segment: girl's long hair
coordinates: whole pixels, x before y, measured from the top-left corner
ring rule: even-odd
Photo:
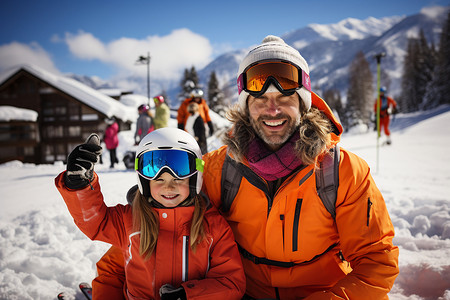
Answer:
[[[152,198],[148,198],[144,196],[137,190],[132,204],[133,226],[134,230],[140,231],[140,246],[139,251],[141,256],[146,260],[150,258],[156,247],[159,231],[159,219],[158,214],[154,207],[151,204]],[[193,251],[195,251],[197,245],[202,242],[206,235],[204,220],[204,216],[206,209],[206,202],[204,198],[199,195],[196,195],[187,201],[183,202],[183,206],[194,205],[194,211],[190,228],[190,246]]]

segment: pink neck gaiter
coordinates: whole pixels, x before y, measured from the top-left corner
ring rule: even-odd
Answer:
[[[273,181],[286,176],[302,164],[301,160],[295,155],[295,143],[299,138],[298,134],[294,134],[280,149],[274,152],[266,148],[261,139],[257,138],[252,141],[249,147],[247,158],[250,168],[257,174],[268,181]]]

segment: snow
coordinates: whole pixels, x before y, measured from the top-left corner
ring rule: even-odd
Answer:
[[[11,106],[2,105],[1,107],[0,105],[0,122],[19,121],[28,121],[35,122],[37,121],[38,113],[35,111],[27,109],[19,108]]]
[[[377,151],[376,133],[372,131],[363,133],[346,133],[342,138],[341,147],[347,148],[365,159],[371,167],[373,176],[385,199],[396,233],[393,243],[400,248],[400,273],[389,296],[392,300],[450,299],[450,176],[450,165],[447,152],[450,146],[447,129],[450,122],[450,105],[430,111],[406,115],[398,114],[392,125],[393,145],[381,146],[382,137]],[[0,299],[55,299],[59,292],[64,291],[81,300],[82,296],[77,287],[78,283],[84,281],[90,282],[95,276],[95,264],[110,246],[101,242],[91,241],[78,230],[54,185],[54,178],[66,168],[61,162],[50,165],[34,165],[13,161],[0,165],[0,195]],[[136,175],[122,164],[114,169],[109,169],[109,156],[106,150],[103,156],[103,164],[96,166],[107,205],[124,204],[127,190],[136,183]],[[120,132],[119,160],[132,145],[134,131]],[[218,139],[209,138],[213,149],[221,145]],[[176,121],[171,119],[170,126],[176,126]],[[217,115],[212,118],[218,123]]]

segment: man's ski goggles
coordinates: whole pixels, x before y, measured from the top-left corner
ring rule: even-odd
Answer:
[[[191,176],[199,171],[203,172],[203,160],[196,157],[193,153],[182,150],[174,149],[163,150],[159,149],[156,150],[145,152],[138,156],[135,161],[135,170],[143,176],[149,179],[153,179],[160,175],[162,170],[167,169],[175,176],[180,179],[183,179]]]
[[[280,92],[286,95],[290,95],[303,86],[308,90],[311,91],[310,80],[309,75],[300,68],[288,62],[276,61],[266,61],[257,63],[246,68],[242,74],[238,78],[237,82],[239,95],[244,90],[254,97],[258,97],[265,93],[271,82],[274,83]]]

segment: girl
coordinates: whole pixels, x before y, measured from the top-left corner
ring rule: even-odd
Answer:
[[[137,172],[138,190],[131,205],[108,207],[104,204],[97,176],[93,171],[93,166],[101,151],[88,142],[75,148],[68,158],[67,171],[60,174],[56,179],[56,185],[77,225],[89,238],[110,243],[122,250],[125,259],[126,295],[128,299],[241,299],[245,290],[245,278],[239,254],[229,225],[209,203],[207,199],[201,192],[203,167],[200,148],[193,137],[187,132],[173,128],[162,128],[149,133],[140,143],[137,150],[135,168]]]

